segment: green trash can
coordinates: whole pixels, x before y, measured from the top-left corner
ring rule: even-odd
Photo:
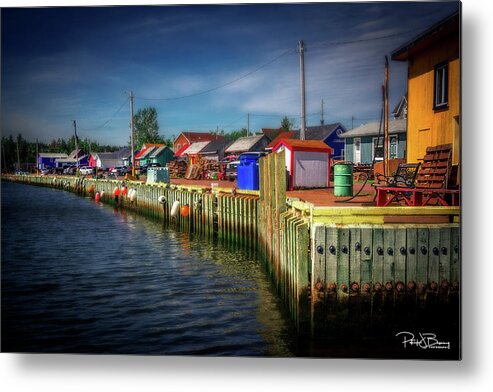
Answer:
[[[334,164],[334,196],[353,196],[353,162],[341,161]]]

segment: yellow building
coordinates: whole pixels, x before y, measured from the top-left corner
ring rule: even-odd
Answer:
[[[460,159],[460,113],[461,109],[460,92],[460,13],[456,12],[433,26],[396,50],[392,54],[392,60],[399,61],[408,61],[408,113],[407,136],[407,161],[411,163],[418,162],[423,158],[427,147],[443,144],[453,144],[452,164],[458,166]]]

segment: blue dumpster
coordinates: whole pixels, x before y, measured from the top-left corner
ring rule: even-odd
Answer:
[[[262,153],[253,153],[244,153],[240,155],[239,160],[240,162],[238,166],[237,173],[237,184],[239,189],[248,190],[259,190],[259,164],[258,162],[260,158],[266,154]]]

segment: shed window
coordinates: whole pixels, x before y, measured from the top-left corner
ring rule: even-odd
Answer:
[[[397,158],[397,136],[391,136],[389,142],[389,159],[393,159]]]
[[[435,66],[434,79],[434,109],[436,110],[446,108],[448,107],[448,62],[446,62]]]
[[[373,140],[372,159],[379,160],[383,160],[384,152],[384,138],[382,137],[374,137]]]

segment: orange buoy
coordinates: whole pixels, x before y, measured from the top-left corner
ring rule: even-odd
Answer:
[[[120,195],[120,191],[119,187],[115,187],[113,191],[114,196],[118,196]]]
[[[128,188],[124,186],[122,188],[122,195],[127,195],[128,193]]]
[[[180,213],[181,211],[181,216],[186,217],[189,215],[190,209],[189,211],[189,206],[187,205],[183,205],[181,208]]]
[[[90,194],[94,194],[95,189],[94,185],[91,185],[88,189],[88,191]]]
[[[100,201],[101,196],[99,192],[96,192],[95,197],[95,201],[98,202]]]

